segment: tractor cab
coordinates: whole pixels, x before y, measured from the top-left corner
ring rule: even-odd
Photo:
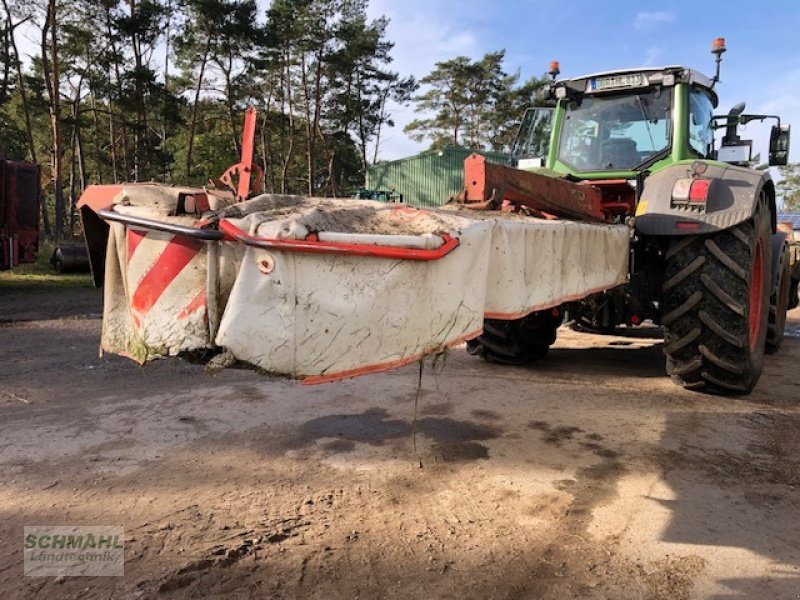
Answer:
[[[532,159],[542,158],[541,166],[582,179],[635,179],[637,172],[669,165],[682,160],[701,158],[712,159],[714,155],[713,109],[719,104],[710,79],[695,71],[679,66],[630,69],[593,74],[571,79],[556,80],[549,87],[549,95],[556,100],[555,108],[532,108],[525,113],[513,150],[521,169],[536,166]],[[548,132],[547,143],[543,142],[545,128]]]
[[[570,79],[555,79],[559,72],[558,63],[552,63],[550,73],[554,81],[546,89],[546,94],[555,107],[536,107],[526,111],[512,149],[520,169],[543,167],[581,180],[633,180],[646,171],[652,172],[680,162],[702,159],[746,166],[753,162],[752,140],[742,140],[737,134],[737,127],[752,121],[777,120],[770,137],[770,165],[787,164],[789,129],[774,115],[743,115],[744,104],[736,105],[728,115],[714,115],[718,99],[713,87],[719,79],[719,72],[711,79],[696,71],[682,66],[649,67],[603,72]],[[725,128],[725,134],[718,149],[715,142],[715,130]],[[724,41],[716,40],[713,52],[719,57],[724,50]]]

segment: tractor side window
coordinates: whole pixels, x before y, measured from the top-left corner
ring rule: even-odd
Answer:
[[[526,111],[512,148],[512,155],[518,159],[531,158],[544,158],[548,155],[554,108],[531,108]]]
[[[706,93],[698,89],[692,89],[690,92],[689,111],[689,141],[691,148],[695,150],[701,157],[706,158],[711,155],[713,140],[712,118],[713,112],[713,105],[710,99]]]

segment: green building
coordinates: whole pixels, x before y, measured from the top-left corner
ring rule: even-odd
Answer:
[[[370,190],[384,190],[393,192],[393,196],[402,195],[404,203],[417,206],[438,206],[446,203],[449,199],[462,191],[464,183],[463,165],[466,158],[475,151],[461,146],[447,146],[441,150],[428,151],[409,157],[391,161],[378,162],[367,169],[366,188]],[[485,156],[488,161],[503,164],[509,164],[510,156],[505,154],[481,151],[477,153]]]

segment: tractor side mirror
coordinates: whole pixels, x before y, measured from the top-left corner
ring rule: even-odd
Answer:
[[[786,166],[788,162],[788,156],[790,136],[790,125],[774,125],[771,130],[769,152],[769,166]]]

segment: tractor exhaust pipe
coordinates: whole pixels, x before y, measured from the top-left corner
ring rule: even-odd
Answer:
[[[744,102],[740,102],[732,107],[729,112],[726,127],[725,135],[722,141],[722,145],[736,145],[736,143],[740,141],[737,133],[737,129],[739,121],[738,117],[744,112],[746,106]]]

